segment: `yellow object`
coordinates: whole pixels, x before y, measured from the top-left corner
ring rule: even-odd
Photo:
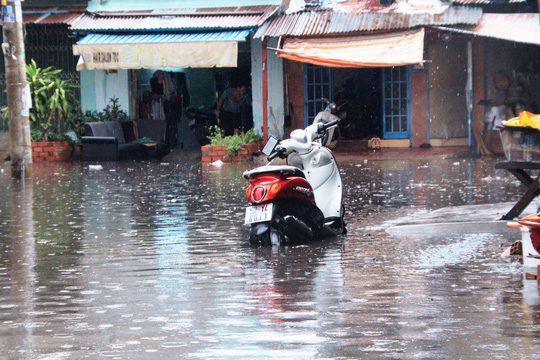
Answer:
[[[527,111],[521,112],[519,117],[513,118],[503,123],[505,126],[524,127],[530,127],[535,129],[540,130],[540,115],[534,114]]]
[[[7,0],[1,0],[1,1],[0,5],[3,6],[7,6]]]

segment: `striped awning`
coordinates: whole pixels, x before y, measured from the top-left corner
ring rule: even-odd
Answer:
[[[76,70],[91,70],[146,69],[202,67],[237,67],[238,41],[245,41],[249,33],[249,29],[240,31],[170,34],[145,34],[129,35],[89,34],[72,46],[74,54],[81,56]]]
[[[360,36],[322,37],[312,38],[290,38],[286,39],[281,49],[277,49],[280,57],[296,61],[331,67],[383,67],[398,66],[421,63],[423,59],[424,29],[402,32]]]

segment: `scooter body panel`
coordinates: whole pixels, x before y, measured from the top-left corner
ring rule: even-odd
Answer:
[[[295,198],[311,204],[315,204],[315,198],[313,190],[308,181],[304,178],[296,176],[283,176],[273,173],[266,174],[262,173],[250,179],[250,191],[248,191],[247,198],[248,202],[255,204],[269,202],[280,199],[284,199]],[[255,193],[259,187],[264,187],[262,198],[255,198]]]
[[[342,191],[342,181],[336,161],[330,150],[322,146],[318,146],[315,150],[307,154],[299,154],[295,153],[288,157],[287,161],[289,165],[300,167],[303,170],[307,180],[311,185],[314,191],[315,201],[317,205],[321,210],[326,218],[341,217]]]

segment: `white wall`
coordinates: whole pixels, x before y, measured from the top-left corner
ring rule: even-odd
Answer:
[[[279,58],[274,50],[268,49],[267,53],[268,63],[268,125],[269,134],[277,136],[275,128],[276,128],[276,122],[279,133],[279,137],[283,137],[284,98],[283,64],[283,60]],[[253,112],[254,128],[261,136],[263,132],[263,116],[262,85],[262,43],[260,39],[252,39],[251,45],[252,57],[252,66]],[[273,38],[268,41],[268,47],[277,48],[278,38]]]
[[[120,108],[128,113],[131,117],[129,103],[129,93],[128,70],[120,70],[110,73],[104,70],[97,70],[91,71],[85,70],[81,72],[81,106],[83,111],[92,110],[102,111],[108,104],[111,98],[115,97],[119,99]]]

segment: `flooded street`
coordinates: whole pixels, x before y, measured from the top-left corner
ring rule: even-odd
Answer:
[[[257,359],[531,359],[540,357],[540,308],[535,280],[524,287],[522,266],[499,257],[509,240],[494,234],[442,234],[438,236],[393,236],[384,231],[393,224],[449,206],[492,204],[517,200],[524,189],[511,175],[493,167],[497,159],[458,159],[365,161],[341,164],[349,235],[298,247],[254,248],[248,245],[249,229],[243,226],[246,183],[241,174],[250,165],[203,166],[196,157],[176,153],[165,162],[104,162],[101,170],[89,169],[88,163],[34,165],[33,178],[21,183],[10,179],[8,162],[0,164],[0,350],[1,359]]]

